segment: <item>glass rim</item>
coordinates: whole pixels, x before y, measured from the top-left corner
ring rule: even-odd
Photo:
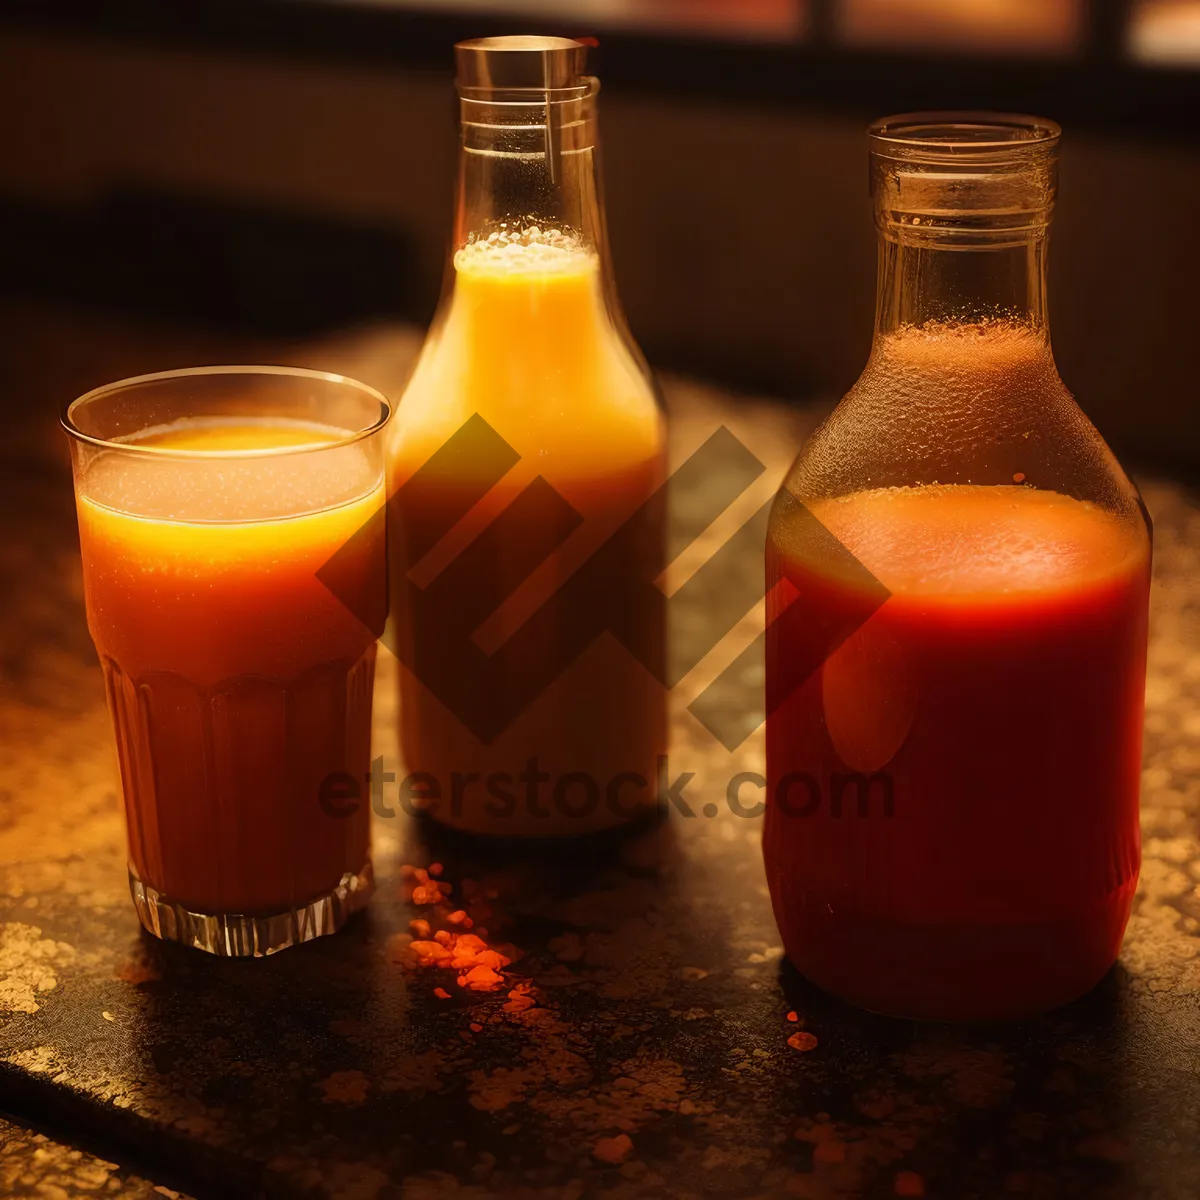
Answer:
[[[273,365],[240,365],[234,364],[172,369],[123,378],[91,389],[63,406],[59,415],[60,425],[73,440],[98,448],[146,457],[198,460],[279,458],[344,448],[374,436],[385,427],[393,412],[393,406],[379,390],[347,375],[307,368]],[[278,376],[348,386],[376,400],[380,407],[380,415],[370,425],[330,441],[304,445],[228,450],[183,449],[141,444],[116,438],[106,438],[86,433],[76,425],[73,415],[77,408],[86,403],[142,385],[222,375],[235,376]]]
[[[929,157],[939,160],[1026,153],[1052,150],[1061,137],[1061,127],[1051,119],[1026,114],[977,110],[957,111],[925,111],[896,114],[874,121],[867,130],[873,152],[884,153],[891,152],[902,156]]]

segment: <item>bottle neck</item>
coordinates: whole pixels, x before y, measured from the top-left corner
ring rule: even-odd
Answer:
[[[884,224],[880,230],[878,246],[878,279],[875,333],[877,339],[904,327],[944,323],[973,324],[998,321],[1025,326],[1049,342],[1046,290],[1047,226],[1029,230],[1019,239],[1006,238],[995,244],[979,238],[967,240],[919,233],[904,227]]]
[[[596,139],[595,100],[599,84],[589,78],[578,87],[542,92],[473,89],[461,98],[461,134],[453,252],[472,242],[534,230],[535,241],[549,234],[552,240],[598,254],[604,261],[607,251]]]

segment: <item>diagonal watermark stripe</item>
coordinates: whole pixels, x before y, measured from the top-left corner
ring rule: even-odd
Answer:
[[[576,532],[584,519],[542,476],[531,481],[423,587],[403,565],[416,566],[520,462],[520,455],[478,414],[469,419],[386,503],[393,609],[402,614],[388,644],[418,680],[479,740],[490,744],[603,634],[611,634],[666,690],[675,687],[764,597],[764,574],[743,569],[750,549],[761,563],[771,505],[762,506],[668,598],[656,582],[670,562],[699,538],[762,474],[764,466],[725,426],[718,429],[491,654],[481,649],[474,635],[526,579]],[[794,496],[782,493],[783,520],[798,530],[857,598],[832,617],[807,608],[800,579],[786,574],[777,587],[789,590],[789,602],[775,605],[782,636],[804,624],[806,656],[782,664],[764,708],[769,714],[890,596],[886,589]],[[728,750],[734,750],[764,719],[761,682],[764,634],[734,659],[689,705],[689,710]],[[365,597],[360,581],[349,587],[345,565],[361,552],[357,538],[380,536],[377,527],[365,527],[318,572],[320,580],[370,628],[379,628],[380,596]],[[704,614],[689,640],[687,657],[668,662],[663,634],[669,620]],[[668,546],[663,534],[668,510],[685,513]]]

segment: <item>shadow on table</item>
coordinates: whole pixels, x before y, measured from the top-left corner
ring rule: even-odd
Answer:
[[[829,1110],[840,1137],[916,1149],[904,1161],[935,1195],[1010,1193],[1043,1198],[1157,1196],[1148,1179],[1162,1172],[1162,1130],[1147,1131],[1139,1068],[1128,1053],[1130,1029],[1137,1019],[1127,971],[1117,964],[1089,995],[1043,1016],[1023,1021],[965,1024],[915,1021],[878,1015],[851,1006],[806,980],[785,961],[778,979],[799,1033],[812,1031],[818,1042],[807,1053],[821,1056],[829,1075],[847,1081],[842,1111]],[[812,1134],[820,1147],[821,1129]]]

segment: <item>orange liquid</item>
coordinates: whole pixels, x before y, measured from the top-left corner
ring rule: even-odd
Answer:
[[[104,668],[123,780],[132,867],[140,879],[169,899],[201,913],[268,914],[307,904],[367,865],[369,806],[346,817],[328,816],[318,801],[323,780],[336,771],[362,778],[369,767],[370,709],[376,638],[314,575],[384,502],[382,482],[359,446],[283,458],[188,460],[105,454],[91,464],[79,485],[78,510],[89,626]],[[180,421],[135,439],[164,449],[218,451],[329,444],[343,431],[284,421],[212,420]],[[383,587],[383,543],[364,539],[347,570],[363,587],[360,613],[371,610],[366,598]]]
[[[1068,496],[1020,487],[932,486],[868,491],[807,506],[813,515],[893,594],[767,719],[769,797],[763,847],[775,913],[789,958],[814,982],[862,1006],[895,1015],[953,1019],[1011,1017],[1054,1007],[1088,991],[1114,963],[1126,924],[1140,864],[1138,812],[1150,556],[1144,531]],[[867,603],[863,585],[833,570],[798,525],[782,529],[768,551],[768,583],[789,580],[804,620],[774,627],[768,639],[768,680],[781,678],[786,662],[814,653],[826,630]],[[817,782],[817,803],[805,783],[780,800],[777,788],[788,773],[805,773]],[[871,782],[861,809],[853,773]],[[776,621],[788,597],[776,589],[771,617]]]
[[[446,514],[463,510],[462,496],[479,493],[474,463],[452,464],[434,480],[418,505],[406,507],[400,492],[391,563],[393,618],[403,661],[412,664],[414,650],[438,640],[422,632],[410,585],[431,586],[463,554],[471,554],[472,570],[461,591],[480,602],[467,635],[489,654],[497,652],[621,523],[634,513],[664,477],[664,428],[655,397],[605,311],[598,260],[584,249],[538,243],[470,246],[457,253],[454,298],[441,328],[433,333],[401,404],[391,457],[391,488],[401,487],[474,416],[482,417],[520,458],[450,535],[441,540]],[[641,800],[653,805],[656,756],[666,751],[665,691],[660,683],[614,639],[603,634],[577,656],[566,649],[568,636],[550,621],[522,656],[521,671],[547,679],[546,689],[527,702],[516,679],[495,678],[489,694],[495,711],[516,715],[490,740],[428,686],[429,673],[401,668],[401,735],[406,770],[433,775],[442,792],[435,819],[475,832],[514,836],[570,835],[617,823],[633,814],[614,810],[603,793],[610,780],[629,771],[648,780]],[[532,512],[509,524],[506,535],[482,554],[475,538],[540,475],[582,518],[571,537],[535,565],[522,552],[547,530],[542,517]],[[660,524],[613,572],[636,579],[663,534]],[[517,777],[532,758],[549,777],[532,807]],[[555,782],[575,772],[595,781],[602,798],[590,808],[586,784],[553,799]],[[655,656],[663,653],[664,629],[648,627],[637,632]],[[635,791],[621,795],[620,809],[638,807]],[[488,778],[506,775],[496,789],[489,795]],[[444,661],[446,638],[430,651]],[[454,777],[476,779],[455,790]]]

